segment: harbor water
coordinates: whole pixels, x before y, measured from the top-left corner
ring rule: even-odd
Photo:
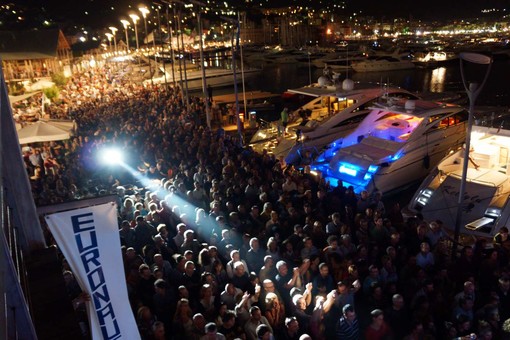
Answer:
[[[376,72],[358,73],[351,71],[341,73],[340,79],[349,78],[357,82],[387,83],[398,86],[413,92],[430,92],[434,93],[449,92],[465,92],[461,77],[460,62],[454,62],[446,66],[434,68],[419,68],[387,72]],[[293,64],[269,64],[261,65],[262,71],[260,75],[246,84],[247,90],[262,90],[280,94],[289,89],[296,88],[316,82],[323,72],[320,68],[301,66]],[[498,60],[493,62],[488,80],[476,102],[477,105],[490,106],[510,106],[510,67],[510,60]],[[467,81],[482,82],[484,75],[484,70],[476,70],[470,74],[466,74]]]

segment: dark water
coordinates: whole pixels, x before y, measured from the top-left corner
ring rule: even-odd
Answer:
[[[454,62],[446,66],[432,69],[418,68],[406,70],[387,72],[379,72],[357,73],[350,71],[348,76],[355,81],[366,82],[383,82],[398,86],[414,92],[465,92],[460,74],[460,62]],[[277,93],[282,93],[288,89],[300,87],[309,84],[310,80],[308,67],[303,67],[292,64],[281,64],[279,65],[262,65],[262,73],[256,78],[246,83],[246,88],[250,90],[259,90]],[[476,102],[477,105],[494,106],[510,106],[510,60],[498,60],[493,63],[488,79]],[[465,74],[468,81],[481,83],[485,73],[485,69],[470,69],[465,67]],[[311,67],[312,82],[316,82],[318,77],[322,75],[322,69]],[[341,79],[345,79],[346,73],[341,73]]]
[[[366,82],[383,82],[402,87],[413,92],[453,92],[466,93],[461,77],[460,62],[454,62],[446,66],[437,68],[419,68],[389,72],[377,72],[361,73],[349,72],[348,76],[355,81]],[[263,70],[259,76],[246,84],[246,89],[267,91],[275,93],[282,93],[288,89],[301,87],[310,84],[309,67],[300,67],[290,64],[281,65],[268,65],[262,66]],[[510,60],[498,60],[493,63],[486,83],[476,101],[476,106],[495,106],[510,107]],[[407,204],[418,187],[419,181],[403,189],[397,195],[385,196],[385,202],[388,207],[398,203],[402,207]],[[486,68],[474,68],[465,67],[464,72],[467,81],[482,83],[486,72]],[[322,69],[311,68],[312,82],[316,82],[318,77],[322,75]],[[341,73],[341,79],[345,79],[345,73]]]

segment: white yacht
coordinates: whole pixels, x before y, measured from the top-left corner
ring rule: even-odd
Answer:
[[[312,168],[333,186],[353,186],[356,193],[365,190],[370,192],[377,191],[389,193],[426,176],[429,172],[447,153],[461,145],[465,137],[465,130],[468,113],[461,106],[420,100],[401,100],[395,101],[391,100],[384,104],[375,103],[366,117],[352,133],[331,143],[326,150],[313,163]]]
[[[462,233],[480,237],[493,237],[502,226],[507,226],[510,221],[510,156],[510,131],[496,128],[474,126],[471,136],[471,145],[466,176],[466,183],[460,224]],[[403,212],[406,218],[420,213],[429,221],[438,219],[442,221],[445,227],[453,231],[456,224],[458,200],[464,160],[464,149],[460,148],[444,158],[428,177],[423,182]]]
[[[234,75],[232,69],[210,68],[206,68],[205,75],[207,80],[207,84],[216,88],[230,86],[234,84]],[[186,79],[183,74],[183,81],[187,80],[187,86],[189,90],[195,90],[202,89],[202,70],[192,70],[186,72]],[[172,74],[167,71],[166,75],[155,77],[152,79],[147,79],[143,82],[146,84],[151,84],[151,82],[155,84],[164,84],[165,82],[169,83],[173,82]],[[245,79],[251,78],[257,75],[261,72],[261,69],[251,68],[246,68],[243,70]],[[237,81],[239,84],[242,80],[241,70],[238,70]],[[180,73],[175,71],[176,82],[180,82]]]
[[[326,57],[318,59],[312,61],[312,64],[317,67],[330,67],[334,71],[344,71],[352,68],[353,63],[359,62],[367,60],[368,56],[366,53],[354,51],[349,54],[345,53],[340,55],[335,56],[334,58],[328,58]]]
[[[417,96],[403,89],[377,84],[354,84],[352,80],[348,79],[343,81],[342,86],[329,84],[317,84],[296,89],[289,90],[289,92],[302,95],[317,97],[305,105],[301,109],[308,112],[309,117],[305,122],[300,118],[288,125],[288,135],[278,137],[278,131],[277,122],[260,129],[251,140],[250,145],[258,152],[262,152],[264,149],[278,157],[283,157],[288,164],[303,164],[303,156],[315,158],[327,144],[341,137],[348,135],[370,112],[369,107],[380,101],[384,101],[390,98],[398,98],[417,99]],[[299,118],[298,109],[292,115]]]
[[[411,60],[407,58],[399,58],[392,55],[388,55],[384,56],[371,57],[363,61],[355,62],[351,64],[352,69],[357,72],[372,72],[391,71],[398,70],[411,69],[415,68],[415,64]]]
[[[427,51],[423,52],[417,52],[413,54],[412,60],[415,65],[419,67],[436,67],[450,63],[458,61],[458,56],[455,52],[437,51]]]

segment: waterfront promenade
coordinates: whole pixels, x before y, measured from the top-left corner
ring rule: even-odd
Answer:
[[[456,263],[451,263],[441,223],[414,218],[404,223],[398,205],[386,206],[380,196],[363,193],[358,197],[348,188],[330,188],[325,182],[315,182],[308,173],[298,171],[267,154],[257,154],[240,145],[237,135],[205,127],[204,99],[193,97],[187,106],[179,89],[144,88],[135,84],[110,82],[106,71],[74,77],[62,92],[62,102],[48,109],[50,117],[76,119],[78,132],[69,140],[36,145],[24,155],[36,203],[42,205],[112,193],[118,195],[119,230],[125,264],[125,278],[132,308],[144,339],[200,339],[208,333],[220,332],[228,339],[259,339],[271,333],[278,339],[299,339],[306,334],[314,339],[407,338],[449,339],[474,333],[485,339],[504,339],[504,321],[510,318],[508,254],[504,248],[485,254],[480,245],[465,248]],[[115,144],[128,156],[126,162],[135,172],[134,176],[122,169],[106,167],[95,158],[96,151]],[[70,300],[76,298],[80,289],[69,283]]]

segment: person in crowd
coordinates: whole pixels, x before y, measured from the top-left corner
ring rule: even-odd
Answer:
[[[249,267],[253,270],[257,272],[259,272],[262,267],[263,267],[264,263],[264,255],[265,255],[263,251],[260,247],[259,241],[257,238],[253,238],[251,239],[250,240],[250,248],[247,253],[246,256],[246,261]]]
[[[391,307],[387,308],[384,313],[384,317],[385,321],[388,325],[392,331],[393,335],[395,339],[403,339],[407,335],[409,331],[410,317],[409,312],[404,303],[404,299],[402,295],[398,294],[394,294],[392,298],[392,303]]]
[[[420,246],[420,251],[416,256],[416,263],[419,267],[423,269],[428,270],[434,266],[435,262],[434,256],[433,255],[430,251],[430,247],[429,243],[425,242],[422,242]]]
[[[279,301],[278,296],[274,293],[268,293],[265,298],[265,314],[266,318],[273,329],[278,331],[282,330],[285,318],[285,308],[283,304]]]
[[[334,287],[334,282],[332,277],[329,271],[329,266],[325,263],[321,263],[319,266],[319,275],[316,276],[313,281],[313,292],[312,290],[314,296],[318,295],[322,295],[324,296],[331,291]]]
[[[280,338],[284,340],[299,340],[300,336],[300,332],[299,323],[296,317],[287,317],[285,320],[285,328],[282,333],[281,332]]]
[[[488,253],[479,241],[475,248],[466,245],[458,258],[444,257],[441,221],[425,221],[421,216],[404,222],[396,203],[387,212],[381,193],[355,192],[353,187],[339,186],[334,188],[303,173],[268,152],[258,154],[243,146],[236,134],[211,129],[199,123],[205,121],[205,98],[186,97],[178,86],[142,86],[122,80],[112,82],[105,77],[111,70],[75,75],[61,91],[62,101],[49,106],[48,113],[52,118],[72,118],[79,124],[76,134],[69,139],[36,146],[25,155],[36,204],[48,204],[109,193],[116,197],[119,216],[119,236],[125,248],[124,265],[131,306],[134,312],[145,306],[141,331],[157,333],[147,309],[165,325],[157,327],[158,334],[179,339],[197,339],[222,332],[227,338],[296,338],[295,328],[318,340],[330,338],[347,339],[379,332],[381,315],[395,339],[417,339],[424,336],[442,337],[444,322],[450,322],[457,336],[468,336],[472,333],[503,335],[502,323],[509,317],[508,229],[502,227],[494,239],[495,250]],[[114,143],[133,156],[129,163],[137,174],[120,169],[104,172],[94,157],[96,150]],[[275,298],[284,306],[286,317],[296,316],[296,321],[277,322],[273,330],[264,315],[274,311],[274,304],[266,306],[266,297]],[[145,188],[134,188],[130,183],[147,178],[158,179]],[[55,166],[45,166],[42,152],[56,159]],[[215,321],[219,330],[206,334],[207,321]],[[369,312],[376,309],[385,310],[376,318]],[[473,312],[487,305],[487,312]],[[257,281],[263,287],[257,297]],[[264,325],[259,335],[256,327]]]
[[[338,320],[336,331],[336,340],[354,340],[360,338],[360,332],[358,320],[356,316],[356,313],[352,305],[345,305],[342,309],[343,316]]]
[[[366,328],[364,333],[365,339],[370,340],[382,340],[391,337],[391,330],[387,324],[384,320],[384,316],[383,311],[379,309],[375,309],[370,313],[371,321],[370,325]]]
[[[258,326],[265,325],[270,333],[273,331],[267,319],[262,315],[260,309],[256,306],[254,306],[249,309],[250,317],[246,323],[244,327],[247,340],[254,340],[261,339],[259,335]]]
[[[245,260],[241,259],[239,250],[233,250],[230,252],[230,256],[231,260],[227,263],[226,267],[226,271],[229,278],[232,279],[234,275],[234,265],[236,262],[240,262],[244,265],[245,271],[249,271],[249,268]]]
[[[181,298],[177,303],[176,310],[175,314],[173,318],[172,330],[174,331],[174,335],[176,339],[184,339],[187,337],[191,336],[192,331],[193,327],[193,314],[189,302],[188,298]]]
[[[210,322],[205,325],[205,335],[200,339],[203,340],[226,340],[225,336],[221,333],[218,332],[217,326],[214,322]]]

